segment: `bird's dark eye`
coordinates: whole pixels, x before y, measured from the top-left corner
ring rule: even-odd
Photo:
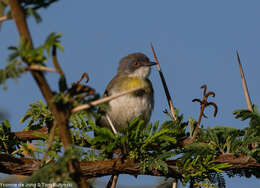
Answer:
[[[140,63],[136,61],[137,62],[133,62],[132,65],[136,67],[140,66]]]

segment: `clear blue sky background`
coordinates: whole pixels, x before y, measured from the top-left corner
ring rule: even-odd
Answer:
[[[242,128],[246,126],[246,122],[241,122],[233,117],[232,112],[236,109],[246,108],[240,77],[235,55],[235,49],[239,50],[253,104],[260,104],[259,74],[260,66],[259,62],[260,38],[260,1],[256,0],[247,1],[241,0],[225,0],[211,1],[207,0],[185,1],[170,0],[158,1],[153,0],[145,1],[135,0],[127,1],[113,0],[111,1],[61,1],[55,4],[51,8],[41,11],[43,23],[37,24],[30,17],[29,24],[35,46],[42,44],[49,32],[59,32],[63,34],[62,43],[65,48],[65,52],[59,55],[59,60],[66,74],[69,83],[78,80],[83,72],[87,72],[91,78],[89,84],[95,88],[98,92],[103,93],[104,89],[111,78],[115,75],[118,62],[121,57],[133,52],[142,52],[146,54],[152,59],[152,54],[149,44],[153,42],[174,101],[174,105],[179,108],[186,118],[192,117],[197,118],[199,111],[199,105],[191,102],[193,98],[201,96],[202,92],[199,87],[203,84],[207,84],[209,89],[216,92],[216,98],[212,99],[219,106],[219,112],[216,118],[211,118],[211,110],[206,111],[210,118],[202,122],[205,126],[226,125]],[[24,114],[30,102],[40,100],[42,97],[30,74],[25,74],[15,85],[13,80],[7,82],[9,87],[8,91],[0,91],[0,108],[8,112],[14,130],[19,130],[23,127],[18,121]],[[3,24],[0,34],[0,68],[5,67],[8,53],[7,45],[17,45],[18,35],[13,21],[8,21]],[[151,76],[155,91],[155,109],[152,116],[152,121],[159,120],[164,121],[167,117],[161,112],[168,106],[158,74],[154,66]],[[240,178],[226,178],[227,187],[239,188],[250,187],[260,187],[260,180]],[[122,176],[119,180],[120,184],[131,185],[138,185],[142,183],[150,185],[157,181],[150,177],[134,179],[128,176]],[[52,73],[47,73],[48,80],[53,88],[57,88],[56,83],[58,76]],[[52,66],[50,60],[47,66]]]

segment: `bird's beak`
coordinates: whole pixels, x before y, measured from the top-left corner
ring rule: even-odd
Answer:
[[[144,65],[148,66],[152,66],[158,64],[155,62],[148,62]]]

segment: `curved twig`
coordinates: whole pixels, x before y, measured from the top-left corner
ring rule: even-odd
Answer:
[[[206,97],[204,98],[208,98],[211,94],[212,97],[215,97],[215,93],[212,91],[210,91],[204,95]]]
[[[205,84],[200,87],[205,90],[203,90],[203,95],[202,100],[197,98],[193,99],[192,102],[199,102],[201,106],[200,109],[200,114],[194,131],[193,134],[192,138],[190,138],[186,139],[185,144],[188,144],[192,142],[196,137],[198,133],[200,124],[202,119],[202,117],[207,118],[207,117],[204,112],[205,108],[208,106],[213,106],[214,108],[214,116],[215,118],[218,110],[218,109],[216,104],[212,102],[208,102],[207,100],[209,96],[215,97],[215,93],[212,91],[207,92],[207,84],[206,86]]]
[[[207,95],[206,94],[207,88],[206,84],[203,85],[199,88],[204,89],[203,92],[203,96]]]
[[[213,106],[214,108],[214,112],[213,116],[216,117],[218,110],[218,109],[217,105],[213,102],[209,102],[208,104],[207,102],[207,106]]]

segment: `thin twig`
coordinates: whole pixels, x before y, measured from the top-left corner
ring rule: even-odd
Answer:
[[[194,129],[193,135],[190,141],[191,142],[195,139],[198,133],[200,125],[204,112],[206,105],[207,104],[202,103],[201,106],[200,114],[196,125],[195,130]]]
[[[252,111],[253,111],[252,104],[250,96],[247,85],[243,70],[239,55],[238,51],[236,50],[237,59],[239,67],[241,78],[243,89],[246,100],[247,105],[249,110]]]
[[[110,179],[106,187],[107,188],[115,188],[117,183],[118,177],[118,175],[112,175],[110,178]]]
[[[112,183],[111,188],[115,188],[117,183],[118,177],[120,175],[114,175]]]
[[[177,179],[175,179],[172,183],[172,188],[177,188]]]
[[[63,72],[61,67],[60,66],[58,62],[57,56],[57,52],[56,48],[58,47],[54,46],[53,45],[52,52],[52,60],[57,72],[59,73],[61,77],[64,77],[64,72]]]
[[[153,53],[157,68],[162,82],[164,89],[167,99],[171,113],[173,119],[176,120],[176,113],[174,109],[173,104],[168,88],[163,74],[161,68],[156,54],[153,46],[151,42],[151,46],[150,44]]]
[[[54,121],[54,122],[51,128],[50,133],[50,134],[46,148],[44,150],[45,154],[44,152],[44,155],[41,160],[41,166],[43,165],[48,155],[48,152],[52,145],[54,139],[56,126],[57,124],[55,120]]]
[[[7,16],[2,16],[4,17],[0,17],[0,22],[1,22],[5,21],[9,19]]]
[[[41,139],[40,137],[35,134],[36,133],[44,134],[48,134],[48,130],[45,126],[44,128],[37,129],[35,130],[27,131],[15,132],[11,132],[10,135],[13,136],[17,137],[19,140],[26,141],[36,140]],[[12,136],[11,138],[13,139]]]
[[[26,70],[35,70],[39,71],[54,72],[59,72],[55,69],[51,68],[38,65],[31,65],[27,67],[26,66]]]
[[[201,89],[205,89],[203,91],[203,95],[202,100],[198,98],[193,99],[192,102],[199,102],[201,106],[200,109],[200,113],[196,126],[194,131],[193,129],[193,133],[191,138],[188,138],[183,141],[184,145],[190,144],[190,143],[194,141],[199,131],[199,129],[202,118],[203,117],[207,118],[207,117],[204,113],[205,108],[209,106],[215,107],[214,108],[214,112],[213,116],[216,117],[218,110],[218,109],[217,105],[213,102],[209,102],[207,101],[209,96],[215,97],[215,93],[212,91],[207,92],[207,86],[202,84]]]
[[[8,152],[8,148],[5,142],[2,142],[5,150],[6,155],[7,154],[10,154]]]
[[[108,97],[105,97],[101,99],[94,101],[88,104],[84,104],[79,106],[72,109],[72,113],[87,109],[92,107],[109,101],[124,95],[126,95],[133,92],[146,88],[144,87],[138,87],[140,88],[135,88],[130,90],[119,93]]]

